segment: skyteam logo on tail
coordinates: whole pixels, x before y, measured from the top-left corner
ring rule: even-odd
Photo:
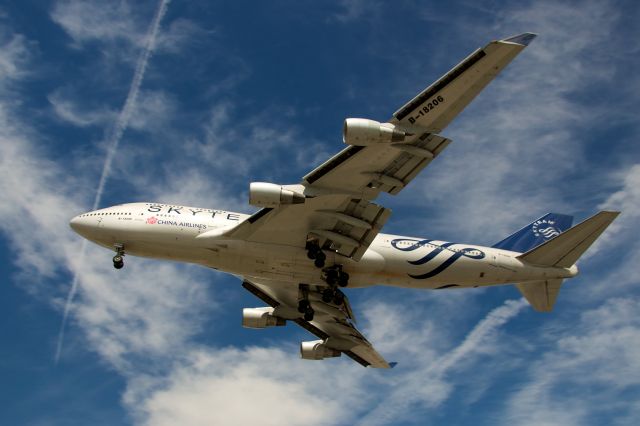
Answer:
[[[532,233],[537,237],[543,236],[546,240],[560,235],[561,231],[555,227],[555,221],[544,219],[536,221],[532,224]]]
[[[485,258],[485,253],[477,249],[468,247],[464,248],[458,248],[452,247],[458,243],[447,242],[440,244],[433,243],[434,240],[427,239],[423,240],[401,238],[392,240],[391,244],[395,249],[406,252],[416,250],[425,247],[430,250],[418,259],[406,262],[412,265],[423,265],[431,262],[431,265],[438,262],[433,260],[441,253],[449,254],[450,256],[437,266],[425,273],[419,274],[406,274],[410,277],[416,279],[427,279],[435,276],[447,269],[462,257],[479,260]]]

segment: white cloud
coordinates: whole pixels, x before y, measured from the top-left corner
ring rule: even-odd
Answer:
[[[114,121],[117,116],[117,112],[105,108],[93,109],[82,107],[75,102],[71,96],[62,90],[57,90],[46,96],[53,108],[54,112],[59,119],[79,127],[98,126],[103,126]]]
[[[96,0],[83,1],[77,0],[63,0],[57,2],[51,12],[51,17],[54,22],[61,26],[64,30],[73,40],[75,47],[81,48],[90,43],[94,43],[118,45],[127,49],[126,55],[134,53],[127,48],[132,47],[136,50],[143,48],[147,40],[147,29],[152,8],[145,9],[139,2],[124,1],[114,2],[104,2]],[[183,18],[178,18],[169,23],[159,36],[157,40],[157,49],[165,53],[177,53],[196,37],[200,36],[206,32],[194,23]]]
[[[143,424],[162,425],[180,424],[185,425],[233,424],[296,425],[319,425],[342,424],[349,421],[368,399],[357,379],[366,373],[363,369],[352,372],[352,365],[304,362],[278,349],[249,347],[245,350],[225,349],[214,351],[193,351],[186,361],[176,366],[169,378],[161,386],[153,387],[149,395],[149,381],[144,381],[139,385],[134,381],[125,398]]]
[[[16,79],[22,78],[29,73],[24,65],[30,60],[30,47],[25,37],[19,34],[6,35],[3,31],[0,31],[0,42],[2,46],[0,50],[0,84],[6,84],[6,82]]]
[[[570,425],[599,424],[598,416],[605,414],[608,424],[632,424],[638,414],[638,409],[627,402],[637,399],[640,382],[640,322],[636,314],[640,306],[640,301],[635,297],[624,299],[611,299],[598,308],[585,312],[578,323],[563,327],[559,334],[544,337],[552,347],[546,353],[538,353],[525,374],[528,379],[508,401],[505,415],[501,416],[504,424],[533,425]]]
[[[57,2],[51,13],[52,20],[62,27],[77,44],[81,45],[86,42],[98,40],[105,41],[124,40],[139,47],[144,43],[145,26],[138,23],[134,14],[135,10],[128,1],[118,2],[80,1],[70,0]]]
[[[416,404],[432,409],[438,407],[451,396],[457,384],[446,376],[458,370],[466,371],[478,363],[478,359],[487,354],[497,355],[498,348],[497,341],[499,329],[528,306],[524,299],[506,301],[504,305],[494,309],[471,330],[460,344],[434,358],[430,357],[428,350],[419,355],[414,355],[415,360],[411,371],[407,373],[397,381],[389,394],[363,418],[359,420],[359,424],[365,425],[374,424],[389,424],[394,422],[403,421],[411,418],[411,412],[410,407]],[[464,381],[458,378],[458,382]]]

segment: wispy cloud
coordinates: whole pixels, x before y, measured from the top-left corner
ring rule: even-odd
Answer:
[[[494,344],[497,330],[522,311],[529,304],[523,299],[518,300],[508,300],[501,306],[489,312],[486,317],[479,321],[460,344],[435,359],[429,359],[424,363],[419,363],[420,367],[416,370],[403,376],[396,384],[391,393],[385,396],[384,401],[380,403],[358,422],[363,425],[374,424],[386,424],[411,418],[409,407],[417,403],[433,408],[443,403],[453,392],[456,383],[447,380],[447,376],[453,369],[467,367],[475,362],[473,357]]]
[[[419,216],[414,225],[426,224],[421,218],[428,214],[430,227],[443,227],[456,222],[454,235],[445,236],[490,244],[548,211],[557,211],[580,215],[584,210],[590,214],[596,206],[578,205],[566,195],[576,191],[570,184],[579,171],[584,179],[589,179],[580,166],[585,161],[583,133],[592,123],[591,118],[606,111],[608,107],[579,101],[579,95],[587,93],[595,82],[600,82],[612,75],[615,65],[607,60],[594,60],[592,52],[605,50],[606,36],[616,25],[619,14],[605,3],[589,2],[579,9],[566,4],[550,2],[538,2],[501,9],[489,35],[487,28],[471,25],[463,19],[459,23],[466,33],[471,33],[482,39],[513,34],[524,31],[533,31],[540,34],[477,99],[443,133],[454,141],[436,164],[429,167],[414,186],[424,189],[415,210]]]
[[[524,373],[527,382],[518,386],[519,390],[508,400],[504,415],[497,417],[503,419],[502,423],[525,425],[557,424],[570,425],[599,424],[598,416],[605,414],[609,424],[632,424],[640,413],[639,408],[624,401],[637,400],[640,380],[640,321],[636,314],[640,305],[636,297],[622,299],[611,299],[598,308],[583,313],[578,324],[564,325],[558,332],[542,337],[551,346],[550,350],[542,354],[538,353]]]

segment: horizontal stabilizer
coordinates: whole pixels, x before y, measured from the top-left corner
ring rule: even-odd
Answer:
[[[552,280],[547,280],[519,283],[515,285],[521,293],[534,309],[539,312],[548,312],[552,311],[554,305],[561,286],[563,281],[562,279],[550,279]]]
[[[590,218],[527,252],[519,256],[518,259],[533,264],[545,266],[555,266],[567,268],[571,267],[578,259],[593,243],[620,213],[604,211],[598,213]]]

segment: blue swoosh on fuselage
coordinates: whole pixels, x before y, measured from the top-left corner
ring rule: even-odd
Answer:
[[[430,244],[433,248],[429,253],[419,259],[406,262],[413,265],[422,265],[427,263],[435,258],[443,251],[449,251],[453,254],[438,266],[431,271],[421,274],[406,274],[410,277],[416,279],[425,279],[433,277],[441,273],[462,257],[467,257],[473,259],[484,259],[485,253],[477,249],[468,247],[457,250],[448,248],[457,243],[450,242],[439,245],[431,243],[435,240],[396,239],[391,241],[391,245],[396,249],[402,251],[413,251],[422,247],[426,244]],[[414,244],[407,247],[397,247],[400,242],[414,242]],[[475,252],[478,254],[469,254]]]

